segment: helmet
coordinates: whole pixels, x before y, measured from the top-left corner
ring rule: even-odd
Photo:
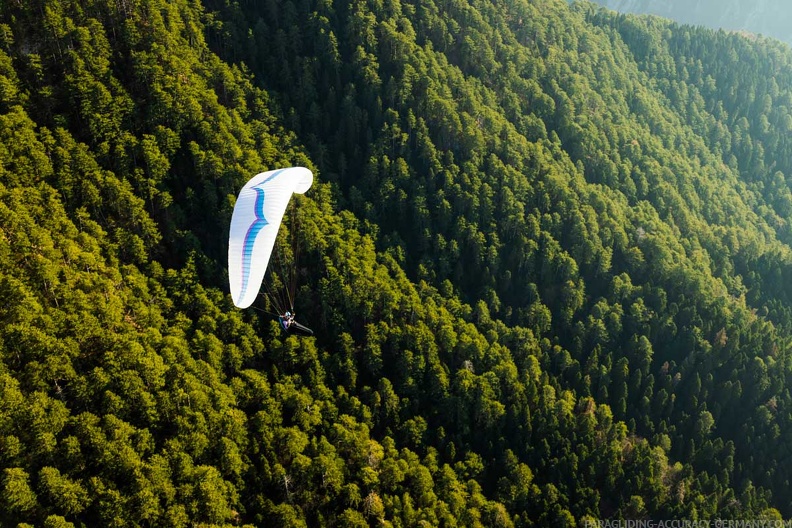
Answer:
[[[292,314],[288,311],[286,313],[285,311],[285,315],[288,319],[289,316],[290,318]]]

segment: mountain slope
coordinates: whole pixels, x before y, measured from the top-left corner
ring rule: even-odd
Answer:
[[[790,450],[774,441],[789,425],[786,400],[788,333],[788,310],[788,221],[782,205],[790,190],[778,165],[784,158],[784,129],[763,126],[757,113],[740,120],[752,103],[772,98],[763,114],[768,124],[785,121],[785,48],[776,45],[760,47],[742,38],[669,25],[661,21],[613,16],[582,3],[569,8],[562,2],[454,3],[413,8],[396,3],[311,4],[277,13],[242,5],[225,10],[227,22],[215,35],[230,48],[254,50],[246,59],[263,85],[278,93],[326,175],[335,173],[352,209],[381,227],[381,246],[403,258],[412,275],[457,288],[465,299],[485,299],[490,309],[510,324],[524,325],[570,354],[559,363],[548,350],[542,363],[580,392],[605,400],[642,436],[671,438],[675,457],[699,459],[700,467],[744,487],[749,480],[760,480],[782,498],[788,496],[788,476],[774,467]],[[664,41],[677,36],[717,52],[712,58],[676,56]],[[738,90],[725,76],[740,53],[745,53],[743,84]],[[254,43],[264,35],[289,35],[285,51]],[[754,438],[765,445],[757,465]],[[738,442],[746,456],[734,456],[729,453]],[[713,73],[689,76],[698,66]]]
[[[43,525],[490,526],[573,525],[590,518],[750,518],[788,514],[789,348],[789,259],[784,139],[763,123],[783,123],[789,97],[783,82],[784,48],[763,49],[743,40],[712,40],[710,34],[555,1],[504,3],[290,2],[262,4],[147,0],[136,2],[16,1],[0,6],[0,440],[0,525]],[[319,181],[297,208],[302,284],[298,307],[317,339],[286,338],[267,315],[234,309],[224,286],[225,239],[236,189],[256,171],[292,164],[313,167]],[[732,95],[724,60],[733,52],[757,57],[736,76],[745,88]]]
[[[601,5],[619,12],[625,13],[658,15],[675,21],[679,23],[733,31],[743,31],[775,38],[788,43],[792,43],[792,11],[787,3],[780,0],[764,0],[754,1],[734,0],[726,1],[706,0],[684,1],[667,0],[663,2],[643,2],[636,0],[592,0]]]

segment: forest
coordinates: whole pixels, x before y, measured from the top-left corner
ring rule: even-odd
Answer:
[[[792,49],[767,38],[674,24],[660,18],[617,14],[583,0],[8,0],[0,2],[0,526],[19,527],[486,527],[583,526],[600,519],[790,519],[792,508]],[[295,228],[282,227],[300,249],[297,310],[315,337],[288,336],[263,309],[236,309],[228,292],[227,233],[238,190],[253,174],[285,166],[308,166],[316,178],[309,192],[294,199]]]

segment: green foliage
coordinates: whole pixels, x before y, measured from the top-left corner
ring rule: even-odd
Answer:
[[[251,2],[12,0],[0,8],[0,524],[48,526],[569,526],[599,518],[776,518],[788,514],[790,431],[791,232],[789,50],[777,44],[598,10],[592,4],[545,0],[509,2]],[[295,208],[300,314],[318,337],[298,340],[257,311],[236,311],[225,291],[225,243],[233,198],[242,183],[262,169],[299,164],[315,168],[318,182]]]

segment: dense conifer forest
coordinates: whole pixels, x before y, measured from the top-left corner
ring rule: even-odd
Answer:
[[[577,526],[594,519],[778,519],[792,516],[792,50],[779,42],[607,11],[587,1],[543,0],[7,0],[0,3],[0,526],[528,527]],[[297,227],[283,227],[300,247],[298,311],[316,337],[287,336],[262,309],[236,310],[228,292],[226,261],[228,225],[238,189],[255,173],[292,164],[312,168],[317,182],[293,207]]]

